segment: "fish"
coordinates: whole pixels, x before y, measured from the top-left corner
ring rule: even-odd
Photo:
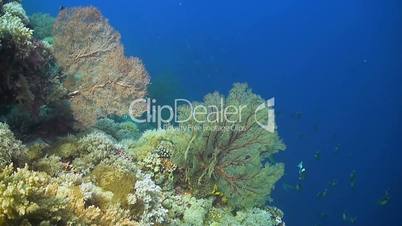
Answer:
[[[303,161],[302,161],[297,165],[298,171],[299,177],[298,175],[299,180],[304,180],[306,176],[307,170],[306,172],[306,168],[304,168],[303,163]]]
[[[336,153],[340,151],[341,145],[340,144],[336,144],[334,150]]]
[[[352,171],[349,176],[349,184],[352,189],[354,189],[356,185],[357,178],[357,174],[356,170],[352,170]]]
[[[286,183],[284,183],[283,185],[283,189],[286,191],[292,190],[297,191],[298,191],[298,192],[302,190],[302,185],[298,183],[299,184],[293,185]]]
[[[321,156],[319,155],[321,155],[320,151],[316,151],[314,154],[314,159],[316,160],[320,160]]]
[[[303,165],[303,161],[302,161],[298,163],[297,168],[299,169],[299,173],[306,171],[305,170],[304,166]]]
[[[322,199],[320,198],[325,198],[327,196],[328,192],[328,188],[326,188],[322,191],[317,193],[316,196],[316,197]]]
[[[285,191],[293,190],[293,186],[287,183],[283,183],[283,185],[282,186]]]
[[[295,185],[295,190],[298,191],[302,191],[303,189],[302,184],[299,183]]]
[[[304,171],[299,174],[298,179],[302,181],[303,179],[304,181],[307,176],[307,171],[304,170]]]
[[[334,179],[330,181],[329,184],[331,187],[336,187],[338,183],[339,182],[335,179]]]
[[[347,220],[347,215],[344,211],[342,214],[342,220],[345,221]]]
[[[385,206],[389,204],[391,198],[388,189],[387,192],[386,190],[384,194],[377,202],[377,204],[381,206]]]
[[[342,214],[342,219],[343,221],[351,224],[355,224],[357,220],[357,217],[353,216],[351,216],[346,212],[344,211]]]

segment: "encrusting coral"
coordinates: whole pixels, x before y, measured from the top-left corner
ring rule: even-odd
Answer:
[[[56,41],[53,47],[47,46],[37,39],[49,38],[50,17],[37,14],[28,20],[19,1],[8,1],[3,5],[0,0],[0,44],[1,69],[0,100],[0,120],[8,123],[0,123],[0,225],[90,225],[147,226],[151,225],[192,226],[230,226],[234,225],[277,226],[284,225],[282,212],[278,208],[265,206],[275,183],[283,174],[283,164],[273,162],[272,155],[285,148],[276,131],[267,131],[256,123],[255,119],[266,122],[267,110],[255,111],[264,101],[244,84],[235,84],[227,97],[214,93],[206,96],[203,103],[193,103],[200,108],[209,105],[223,106],[208,111],[210,121],[203,121],[203,115],[194,114],[185,106],[180,108],[179,119],[195,116],[176,127],[140,131],[139,126],[126,118],[113,115],[122,113],[121,105],[134,98],[143,98],[149,77],[139,59],[125,58],[119,36],[94,7],[63,9],[55,24]],[[44,119],[52,118],[52,112],[58,109],[52,102],[67,106],[70,99],[74,116],[85,130],[77,131],[71,130],[72,134],[55,138],[42,131],[44,125],[38,126],[42,115]],[[225,107],[247,105],[243,112],[242,121],[236,121],[234,115],[230,115],[227,122],[215,120]],[[42,132],[23,144],[15,135],[34,133],[35,128]],[[28,30],[28,23],[37,31],[33,38],[31,29],[25,39],[12,32]],[[5,23],[13,18],[21,29],[13,29]],[[52,122],[48,125],[55,130],[61,124]],[[207,130],[215,127],[232,129],[226,130]],[[53,50],[58,58],[57,63],[53,57]],[[123,89],[125,85],[130,86],[130,90]],[[65,89],[64,85],[70,90],[70,96]],[[67,80],[60,79],[66,73]],[[241,130],[232,130],[237,125]],[[26,124],[33,121],[36,126]]]

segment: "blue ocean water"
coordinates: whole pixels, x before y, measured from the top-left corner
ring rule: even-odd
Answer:
[[[352,225],[350,219],[356,217],[355,225],[402,225],[401,205],[402,197],[402,86],[402,2],[398,0],[343,0],[333,1],[303,0],[261,1],[229,1],[149,0],[145,1],[47,0],[37,1],[25,0],[24,4],[29,13],[46,12],[56,16],[60,6],[72,6],[93,5],[98,7],[120,33],[128,55],[138,56],[142,59],[150,73],[153,81],[176,87],[164,87],[172,92],[171,96],[182,96],[199,101],[206,93],[217,90],[226,93],[234,82],[247,82],[255,92],[266,98],[275,97],[279,131],[288,149],[277,158],[286,163],[286,174],[278,184],[273,194],[274,204],[280,207],[285,213],[287,225],[306,226]],[[297,164],[303,161],[307,174],[305,180],[299,180]],[[350,186],[350,174],[356,171],[356,185],[353,190]],[[378,204],[388,191],[390,199],[387,205]],[[316,195],[321,194],[327,188],[326,196],[321,198]]]

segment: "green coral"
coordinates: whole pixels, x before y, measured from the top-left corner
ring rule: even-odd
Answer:
[[[34,13],[30,18],[30,22],[34,31],[33,36],[38,39],[43,40],[52,36],[52,32],[54,21],[55,23],[55,18],[49,15],[50,14],[38,13]]]
[[[24,154],[25,163],[27,163],[27,164],[38,160],[46,155],[46,149],[50,146],[42,140],[40,139],[39,139],[27,145],[27,149]]]
[[[212,200],[196,199],[193,197],[187,197],[189,205],[185,206],[186,207],[183,214],[183,225],[187,225],[202,226],[204,225],[205,218],[209,210],[212,206]]]
[[[7,124],[3,123],[0,122],[0,168],[1,168],[7,165],[12,162],[13,158],[20,156],[21,156],[25,149],[25,148],[20,141],[15,138],[13,133],[12,132],[9,128]]]
[[[178,166],[186,169],[186,176],[194,192],[202,196],[207,195],[205,191],[212,191],[214,185],[218,185],[220,191],[229,198],[229,204],[236,207],[248,207],[264,205],[274,185],[283,174],[284,168],[283,164],[262,163],[276,152],[285,148],[276,132],[270,132],[261,127],[256,121],[267,121],[267,110],[256,111],[259,106],[264,103],[263,99],[255,94],[244,84],[235,84],[226,98],[218,93],[213,93],[206,96],[203,103],[194,103],[195,106],[205,107],[207,114],[193,114],[192,109],[185,105],[180,110],[180,119],[187,119],[191,116],[195,116],[180,124],[182,128],[191,130],[191,135],[188,139],[186,147],[179,152],[183,159],[177,162]],[[240,117],[234,114],[227,116],[226,120],[219,120],[218,116],[222,115],[229,106],[242,109]]]
[[[134,175],[129,172],[124,171],[104,164],[98,164],[95,168],[91,173],[96,185],[107,191],[113,192],[113,200],[117,203],[121,203],[127,207],[127,199],[128,195],[134,191],[134,186],[136,179]]]
[[[42,157],[39,161],[32,163],[34,169],[38,171],[45,172],[49,175],[52,176],[56,176],[61,172],[63,171],[63,167],[64,167],[60,157],[59,156],[51,155],[52,156],[47,156],[43,158]]]
[[[115,155],[116,151],[118,151],[121,147],[117,145],[115,140],[111,137],[99,131],[95,131],[91,133],[78,140],[77,145],[76,154],[79,157],[74,159],[73,164],[74,168],[80,172],[87,173],[103,160],[111,156]]]
[[[54,154],[64,159],[67,159],[79,155],[78,151],[77,153],[78,147],[78,145],[76,140],[73,139],[75,138],[69,137],[71,138],[64,139],[56,144],[53,150]]]
[[[101,130],[114,138],[119,141],[127,139],[135,140],[136,139],[141,135],[137,126],[134,122],[128,121],[121,122],[117,122],[112,119],[108,118],[100,118],[102,119],[98,119],[94,127],[97,129]]]
[[[270,212],[262,209],[257,208],[253,208],[245,210],[238,211],[233,215],[231,210],[214,208],[209,211],[207,222],[207,225],[214,226],[223,226],[242,225],[265,226],[274,226],[282,224],[282,219],[278,217],[273,216]]]
[[[169,141],[169,136],[170,138],[168,131],[164,130],[148,130],[143,133],[143,134],[139,140],[130,146],[129,151],[133,156],[133,157],[139,161],[143,161],[147,156],[151,154],[153,150],[157,149],[161,142],[164,141]]]
[[[135,159],[139,161],[142,161],[155,150],[161,147],[161,145],[166,146],[170,146],[171,152],[171,158],[177,162],[181,162],[182,158],[182,154],[179,150],[183,148],[187,143],[190,136],[188,133],[172,128],[168,129],[160,129],[148,130],[143,133],[139,140],[129,146],[129,153],[132,154]]]

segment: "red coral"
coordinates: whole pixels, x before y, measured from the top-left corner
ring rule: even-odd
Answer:
[[[149,77],[141,61],[137,58],[126,58],[124,55],[124,50],[120,40],[120,34],[113,29],[97,9],[92,7],[87,7],[83,8],[74,8],[62,10],[56,21],[54,28],[55,43],[54,48],[55,55],[59,63],[68,75],[64,83],[73,95],[71,99],[71,107],[74,115],[80,126],[86,127],[94,123],[97,118],[111,114],[121,115],[127,113],[130,102],[138,98],[143,98],[146,94],[146,89],[149,82]],[[145,105],[136,111],[141,114],[145,109]]]

